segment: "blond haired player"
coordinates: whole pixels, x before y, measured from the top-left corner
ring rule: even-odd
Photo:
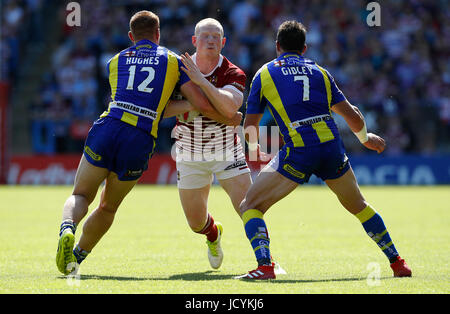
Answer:
[[[194,232],[206,235],[207,239],[209,261],[212,268],[216,269],[221,266],[223,258],[223,252],[220,244],[223,228],[221,224],[215,222],[208,208],[208,198],[214,174],[222,187],[229,196],[233,206],[238,214],[240,204],[252,182],[249,169],[246,162],[242,146],[233,128],[206,117],[194,110],[178,116],[177,123],[174,133],[176,141],[178,184],[180,198],[187,221],[190,227]],[[246,75],[240,68],[230,62],[221,52],[226,42],[222,25],[216,19],[208,18],[198,22],[191,40],[197,52],[191,57],[187,54],[181,56],[183,63],[186,68],[182,68],[195,84],[199,86],[211,103],[225,119],[229,119],[237,113],[243,102],[243,92],[245,88]]]

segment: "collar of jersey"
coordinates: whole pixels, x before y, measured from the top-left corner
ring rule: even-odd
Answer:
[[[150,40],[146,39],[143,39],[139,41],[132,47],[136,47],[143,44],[149,43],[153,46],[151,47],[155,46],[159,46],[158,45]]]
[[[299,57],[300,58],[304,58],[303,56],[298,53],[294,52],[284,52],[284,53],[280,55],[277,59],[283,58],[287,55],[294,55]]]
[[[219,56],[219,60],[217,64],[213,69],[213,70],[208,73],[209,74],[204,74],[202,73],[204,77],[208,77],[208,76],[212,75],[213,72],[222,65],[223,60],[223,56],[221,53]],[[196,53],[194,53],[194,56],[193,54],[192,58],[195,64],[197,64],[196,59]]]

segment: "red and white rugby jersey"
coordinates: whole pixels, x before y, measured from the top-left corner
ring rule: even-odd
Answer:
[[[234,155],[236,160],[237,156],[242,155],[242,146],[239,138],[234,131],[234,128],[215,121],[204,116],[195,110],[181,115],[177,116],[177,123],[173,133],[176,143],[177,152],[188,152],[197,155],[202,155],[213,152],[225,151],[226,155]],[[203,76],[212,84],[218,88],[232,89],[242,94],[245,89],[246,75],[240,68],[233,64],[224,56],[220,55],[219,61],[216,67],[209,73]],[[195,53],[192,57],[196,63],[196,57]]]

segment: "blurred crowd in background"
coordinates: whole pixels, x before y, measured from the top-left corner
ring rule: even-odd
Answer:
[[[110,93],[106,69],[106,62],[116,53],[131,45],[127,36],[130,16],[135,12],[144,9],[154,11],[161,19],[161,44],[177,53],[195,53],[191,41],[196,22],[206,17],[216,18],[223,24],[227,41],[223,54],[247,73],[247,92],[254,74],[260,66],[275,57],[275,37],[278,26],[285,20],[297,19],[307,27],[307,48],[305,55],[330,71],[339,86],[351,103],[358,106],[365,115],[369,130],[384,136],[388,143],[386,154],[414,153],[425,154],[450,152],[450,13],[448,0],[379,1],[381,8],[381,27],[369,27],[366,22],[368,1],[342,0],[331,1],[281,0],[120,0],[116,1],[100,0],[77,1],[81,6],[81,27],[69,27],[66,23],[66,3],[46,0],[2,0],[1,63],[1,78],[15,82],[14,74],[20,64],[16,54],[24,40],[42,40],[43,33],[39,25],[43,17],[40,10],[44,5],[60,6],[58,16],[52,17],[55,27],[61,29],[56,48],[51,50],[51,66],[42,76],[39,91],[30,106],[30,112],[34,113],[32,126],[33,148],[36,153],[54,153],[79,152],[90,125],[108,105]],[[162,152],[170,151],[172,140],[169,135],[176,121],[172,118],[163,121],[157,151]],[[341,120],[337,119],[347,150],[357,153],[365,151]],[[43,119],[50,124],[48,140],[53,141],[49,149],[39,144],[43,135],[38,128]],[[262,122],[266,125],[274,125],[268,113]]]

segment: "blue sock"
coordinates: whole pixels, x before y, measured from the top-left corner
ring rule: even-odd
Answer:
[[[82,249],[77,245],[76,246],[73,250],[73,254],[75,255],[78,264],[81,264],[82,260],[83,262],[86,257],[87,257],[90,252],[88,252]]]
[[[60,226],[60,230],[59,235],[60,237],[65,229],[69,228],[71,229],[73,234],[75,234],[77,226],[76,225],[72,220],[68,219],[69,220],[64,220]]]
[[[399,255],[392,241],[384,223],[380,215],[373,209],[369,205],[359,213],[355,216],[359,219],[368,235],[372,238],[389,260],[391,263],[395,262]]]
[[[258,210],[254,209],[250,209],[245,212],[242,216],[243,221],[246,234],[250,242],[259,265],[271,265],[271,256],[269,247],[270,241],[266,225],[263,219],[263,214]]]

